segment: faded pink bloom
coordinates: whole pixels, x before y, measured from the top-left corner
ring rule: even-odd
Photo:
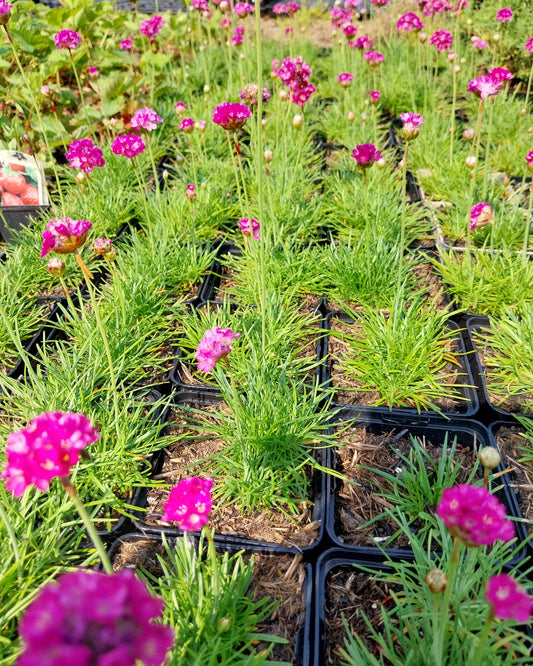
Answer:
[[[276,15],[279,15],[288,14],[288,12],[285,4],[281,3],[276,3],[272,8],[272,13]]]
[[[529,51],[527,52],[533,53],[533,38],[530,38],[526,43],[524,47],[524,50]]]
[[[211,491],[213,484],[213,479],[209,477],[203,478],[195,476],[182,479],[172,490],[164,506],[164,513],[162,520],[166,522],[177,522],[180,529],[184,531],[197,531],[208,522],[210,510],[212,506]]]
[[[203,133],[205,130],[207,125],[207,121],[203,120],[199,120],[195,122],[195,129],[196,129],[201,133]]]
[[[356,147],[352,152],[351,156],[355,159],[360,169],[364,170],[369,167],[382,158],[381,152],[371,143],[365,143],[367,144],[357,145]]]
[[[429,40],[429,44],[436,46],[437,51],[441,52],[446,51],[450,49],[453,43],[453,36],[449,31],[445,30],[436,30],[431,36]]]
[[[476,37],[472,39],[472,48],[483,50],[487,48],[488,48],[488,46],[487,42],[479,38]]]
[[[239,220],[238,224],[244,236],[247,237],[252,236],[254,240],[260,240],[260,225],[258,221],[252,218],[244,218]]]
[[[492,95],[497,95],[500,88],[501,88],[502,84],[489,76],[481,76],[474,79],[469,82],[468,91],[473,93],[477,97],[483,100]]]
[[[377,104],[379,101],[381,93],[380,91],[369,91],[370,100],[371,104]]]
[[[501,9],[497,12],[495,19],[496,20],[503,23],[504,22],[508,22],[512,20],[513,18],[513,13],[511,9],[506,7]]]
[[[157,128],[157,125],[162,123],[163,119],[151,108],[146,108],[135,111],[131,121],[131,127],[135,129],[142,128],[149,132]]]
[[[94,66],[88,68],[87,71],[91,80],[96,80],[99,76],[99,71],[98,67]]]
[[[101,237],[94,240],[93,247],[95,254],[102,256],[106,254],[111,250],[112,246],[112,240]]]
[[[51,666],[69,665],[82,666],[132,666],[141,662],[146,666],[161,666],[174,642],[174,632],[171,627],[153,622],[161,617],[164,606],[163,600],[151,596],[144,583],[137,579],[133,571],[128,569],[111,574],[80,569],[60,575],[56,582],[47,583],[26,610],[20,624],[19,632],[25,647],[17,662],[17,666],[33,666],[37,664]]]
[[[82,39],[81,35],[77,32],[73,30],[65,29],[61,29],[58,33],[54,35],[54,42],[57,50],[65,49],[71,50],[75,49],[80,44]]]
[[[408,12],[400,17],[395,28],[399,31],[404,31],[408,33],[412,31],[416,31],[417,32],[423,29],[424,25],[418,15],[413,12]]]
[[[144,152],[146,146],[142,138],[133,134],[129,134],[125,135],[120,135],[115,138],[111,144],[111,148],[114,154],[119,155],[123,155],[129,158],[132,158]]]
[[[486,74],[498,83],[502,84],[506,81],[509,81],[513,79],[513,75],[508,69],[501,67],[495,67]]]
[[[186,190],[185,194],[186,198],[190,201],[195,201],[197,197],[195,189],[195,184],[188,184]]]
[[[381,53],[376,51],[368,50],[363,55],[363,59],[369,63],[369,65],[377,67],[385,60],[384,55]]]
[[[476,228],[481,228],[494,222],[494,213],[489,203],[487,202],[481,202],[471,207],[470,220],[470,228],[473,232]]]
[[[148,38],[152,42],[159,33],[165,22],[163,18],[159,15],[155,15],[148,19],[147,19],[140,23],[139,29],[140,33]]]
[[[441,518],[452,536],[460,538],[467,546],[493,545],[496,540],[507,541],[511,540],[515,535],[514,527],[511,521],[507,519],[504,506],[489,491],[482,487],[472,486],[468,484],[463,484],[444,489],[441,500],[436,510],[437,515]]]
[[[192,0],[191,3],[191,8],[196,10],[200,12],[204,12],[209,11],[209,6],[207,0]]]
[[[6,487],[16,497],[20,497],[29,486],[33,485],[41,491],[46,491],[52,478],[69,476],[71,467],[79,461],[79,452],[88,445],[98,440],[100,436],[96,429],[91,424],[89,419],[82,414],[58,411],[45,413],[33,419],[26,428],[13,432],[7,438],[6,454],[7,463],[1,475],[6,480]]]
[[[425,124],[425,122],[422,115],[410,112],[405,112],[400,115],[400,118],[404,124],[402,128],[402,137],[407,141],[411,140],[417,137],[419,133],[421,124]]]
[[[250,14],[254,11],[254,5],[246,2],[237,2],[234,6],[234,11],[235,15],[239,18],[244,18]]]
[[[341,73],[337,78],[338,81],[341,87],[346,88],[350,87],[353,81],[354,77],[354,75],[349,73]]]
[[[466,8],[469,6],[469,2],[466,0],[458,0],[457,4],[456,5],[453,9],[454,13],[459,13],[461,10]]]
[[[373,4],[379,6],[384,6],[389,3],[387,2],[390,0],[370,0],[372,5]]]
[[[338,29],[342,29],[347,23],[351,23],[353,16],[353,12],[348,9],[342,9],[337,7],[333,7],[329,12],[332,23],[333,26]]]
[[[119,48],[122,50],[131,50],[133,47],[133,41],[130,39],[125,39],[120,42],[120,44]]]
[[[188,107],[187,106],[184,102],[177,102],[174,106],[174,108],[179,115],[180,115],[185,112],[185,111]]]
[[[288,35],[292,35],[294,31],[294,30],[293,26],[287,26],[285,29],[285,34]]]
[[[357,27],[356,27],[351,24],[347,24],[349,25],[344,26],[343,31],[344,34],[347,39],[350,39],[356,35],[358,30]]]
[[[102,151],[98,146],[94,145],[91,139],[75,140],[70,144],[68,152],[66,154],[66,158],[69,162],[69,166],[73,168],[79,169],[86,173],[93,172],[94,167],[103,167],[105,164]]]
[[[92,226],[92,222],[85,220],[75,220],[69,217],[51,220],[48,224],[42,235],[43,239],[41,255],[41,258],[45,257],[49,252],[55,252],[59,254],[66,254],[74,252],[82,246],[85,242],[89,231]]]
[[[233,22],[232,21],[229,17],[224,17],[220,22],[220,26],[224,29],[229,29],[231,26]]]
[[[361,35],[354,40],[350,42],[348,45],[349,48],[365,50],[372,48],[372,41],[368,36]]]
[[[240,100],[247,105],[253,107],[258,104],[258,94],[259,90],[257,84],[252,83],[250,84],[246,84],[243,89],[240,90],[238,94]],[[265,104],[271,97],[271,95],[267,88],[262,88],[262,103]]]
[[[527,169],[531,172],[533,172],[533,150],[528,152],[525,158],[527,166]]]
[[[216,106],[213,112],[213,122],[221,126],[226,130],[236,130],[244,126],[248,117],[252,114],[250,110],[245,104],[237,103],[224,102]]]
[[[425,16],[430,17],[437,13],[443,13],[449,11],[453,9],[452,5],[444,0],[423,0],[420,2],[422,14]]]
[[[533,600],[514,578],[506,574],[494,575],[487,581],[486,596],[487,601],[491,604],[494,615],[503,620],[512,619],[520,623],[528,623],[533,612]]]
[[[300,10],[300,9],[299,5],[295,2],[290,1],[285,4],[286,11],[289,15],[290,16],[294,15],[294,14]]]
[[[217,362],[220,358],[225,358],[231,351],[232,340],[241,336],[239,333],[233,333],[232,328],[226,328],[216,327],[207,330],[198,346],[195,356],[198,362],[198,370],[204,373],[210,372],[215,366]]]

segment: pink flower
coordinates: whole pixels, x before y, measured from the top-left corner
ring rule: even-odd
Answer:
[[[236,46],[240,45],[244,43],[244,36],[241,34],[236,34],[231,37],[231,44],[235,46]]]
[[[241,336],[239,333],[233,333],[232,328],[226,328],[216,327],[207,330],[198,346],[195,356],[198,362],[198,369],[204,373],[210,372],[215,366],[217,362],[220,358],[225,358],[231,351],[232,340]]]
[[[389,3],[387,2],[390,0],[370,0],[372,5],[373,4],[379,6],[384,6]]]
[[[526,43],[524,47],[524,50],[529,51],[527,52],[533,53],[533,38],[530,38]]]
[[[144,583],[137,579],[133,571],[125,569],[118,573],[110,574],[79,569],[62,575],[54,582],[46,584],[28,607],[21,621],[19,631],[25,647],[17,662],[18,666],[34,666],[38,664],[52,666],[69,665],[84,666],[100,665],[131,666],[141,662],[146,666],[161,666],[174,642],[174,633],[170,626],[152,623],[161,617],[164,605],[163,600],[151,596]]]
[[[239,18],[244,18],[250,14],[254,11],[254,5],[246,2],[237,2],[234,6],[234,11],[235,15]]]
[[[472,231],[477,228],[481,228],[494,222],[494,213],[489,203],[485,202],[482,202],[475,205],[471,208],[470,221],[470,228]]]
[[[0,25],[6,25],[10,18],[10,14],[12,9],[13,9],[13,5],[11,5],[5,0],[0,0]]]
[[[134,157],[144,152],[146,146],[142,138],[133,134],[129,134],[125,135],[120,135],[115,138],[111,144],[111,148],[114,154],[119,155],[123,155],[129,158]]]
[[[404,31],[408,33],[412,31],[416,31],[417,32],[423,29],[424,25],[418,16],[418,15],[412,12],[408,12],[400,17],[395,28],[399,31]]]
[[[449,31],[445,30],[437,30],[430,36],[429,43],[436,46],[438,52],[446,51],[450,49],[453,43],[453,36]]]
[[[349,25],[344,26],[343,31],[344,34],[347,39],[350,39],[356,35],[358,30],[357,27],[356,27],[351,24],[347,24]]]
[[[363,55],[363,59],[368,62],[372,66],[378,66],[385,60],[384,55],[379,52],[375,51],[367,50]]]
[[[112,248],[112,240],[104,238],[105,237],[101,237],[94,240],[93,247],[95,254],[102,256],[108,254]]]
[[[232,20],[230,18],[226,17],[220,21],[220,26],[225,29],[229,29],[230,28],[232,24]]]
[[[368,36],[361,35],[347,45],[349,48],[365,50],[370,49],[372,45],[372,41]]]
[[[238,224],[244,236],[247,237],[252,236],[254,240],[260,240],[260,225],[258,221],[252,218],[244,218],[239,220]]]
[[[207,0],[192,0],[190,7],[200,12],[204,12],[209,11],[209,6]]]
[[[69,149],[66,155],[66,159],[69,160],[69,166],[73,168],[79,169],[86,173],[93,172],[95,166],[102,168],[105,164],[102,151],[99,147],[94,145],[91,139],[75,140],[70,144]]]
[[[379,102],[380,96],[381,95],[380,91],[369,91],[370,100],[371,104],[376,104]]]
[[[195,184],[188,184],[186,190],[185,195],[188,200],[192,202],[196,200],[197,196],[195,190]]]
[[[149,19],[147,19],[140,24],[139,29],[140,33],[148,38],[152,42],[159,33],[165,22],[163,18],[159,15],[155,15]]]
[[[351,10],[335,7],[330,10],[329,14],[332,21],[332,25],[338,29],[342,29],[346,24],[351,22],[353,18],[353,13]]]
[[[166,522],[177,522],[179,528],[185,531],[197,531],[208,521],[212,503],[210,492],[213,485],[213,479],[208,477],[204,478],[194,476],[182,479],[172,490],[164,506],[165,513],[161,519]]]
[[[185,111],[188,107],[187,106],[184,102],[177,102],[174,106],[174,108],[179,115],[180,115],[185,112]]]
[[[372,143],[368,143],[359,145],[353,150],[351,155],[357,162],[360,169],[365,169],[371,166],[380,159],[383,157],[381,153]]]
[[[402,137],[407,141],[411,140],[417,137],[419,133],[419,129],[422,124],[425,124],[425,122],[422,115],[409,112],[405,112],[400,115],[400,118],[404,124],[402,128]]]
[[[489,76],[481,76],[474,79],[469,82],[468,91],[473,93],[477,97],[483,100],[492,95],[497,95],[500,88],[501,88],[502,84]]]
[[[6,480],[6,487],[16,497],[20,497],[31,484],[42,491],[46,491],[51,480],[56,477],[66,477],[70,472],[70,468],[79,461],[79,451],[99,439],[100,435],[83,414],[67,412],[48,412],[34,418],[26,428],[11,433],[7,438],[6,454],[7,463],[1,475]]]
[[[498,83],[502,84],[506,81],[512,80],[513,76],[511,72],[507,69],[502,67],[495,67],[486,74]]]
[[[248,117],[252,114],[250,110],[246,105],[239,103],[224,102],[214,108],[212,121],[227,130],[236,130],[244,126]]]
[[[487,601],[491,604],[494,615],[504,620],[513,619],[520,623],[528,623],[533,612],[533,601],[522,587],[510,576],[506,574],[494,575],[487,581],[486,596]]]
[[[501,9],[497,12],[495,19],[496,20],[503,23],[504,22],[508,22],[512,20],[513,18],[513,13],[511,9],[506,7]]]
[[[310,97],[317,90],[313,84],[307,84],[305,87],[294,90],[291,91],[291,102],[301,107],[308,101]]]
[[[125,39],[120,42],[120,44],[119,48],[122,50],[131,50],[133,47],[133,41],[130,39]]]
[[[48,224],[42,235],[43,239],[41,255],[41,258],[45,257],[49,252],[55,252],[61,254],[72,253],[81,247],[85,242],[89,231],[92,226],[92,222],[85,220],[75,220],[69,217],[51,220]]]
[[[525,158],[527,166],[528,171],[533,172],[533,150],[529,152],[528,152]]]
[[[244,85],[244,88],[239,91],[238,95],[240,100],[247,105],[253,107],[258,104],[258,92],[259,92],[257,84],[252,84]],[[271,95],[267,88],[262,88],[262,103],[265,104],[271,97]]]
[[[354,77],[355,76],[349,73],[341,73],[337,78],[338,81],[341,87],[346,88],[350,87],[353,81]]]
[[[207,125],[207,121],[203,120],[200,120],[195,122],[195,129],[196,129],[201,133],[203,133],[205,130]]]
[[[99,76],[99,71],[98,67],[94,66],[88,68],[87,71],[91,80],[96,80]]]
[[[81,42],[82,38],[80,34],[74,30],[62,29],[58,33],[54,35],[54,41],[56,49],[60,50],[66,48],[70,50],[75,49]]]
[[[444,489],[441,500],[436,510],[437,515],[442,519],[451,535],[460,538],[467,546],[492,545],[496,540],[509,541],[515,536],[513,524],[507,519],[504,506],[486,488],[462,484],[453,487]]]
[[[146,108],[144,109],[140,109],[135,112],[131,121],[131,127],[135,129],[142,128],[149,132],[157,128],[157,125],[162,123],[163,119],[151,108]]]
[[[481,50],[488,48],[488,46],[487,42],[478,38],[474,38],[472,41],[472,48],[475,48]]]
[[[285,7],[287,12],[289,16],[293,15],[300,10],[300,9],[299,5],[295,2],[290,1],[286,3]]]
[[[288,12],[285,4],[280,3],[276,3],[272,8],[272,13],[276,15],[278,15],[287,14]]]
[[[423,15],[429,17],[433,16],[436,13],[443,13],[452,10],[452,5],[444,0],[422,0],[421,4],[421,10]]]

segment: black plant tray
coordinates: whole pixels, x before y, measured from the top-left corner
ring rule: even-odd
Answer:
[[[9,242],[13,231],[20,231],[22,227],[30,223],[41,216],[41,214],[50,209],[50,205],[30,205],[25,206],[4,206],[0,207],[0,235],[4,241]]]
[[[352,426],[363,429],[372,434],[381,434],[390,433],[392,445],[401,438],[412,436],[430,441],[437,446],[442,446],[447,436],[449,446],[455,438],[458,444],[466,447],[480,449],[487,446],[495,446],[493,438],[482,424],[470,419],[462,419],[454,418],[452,423],[441,418],[412,417],[406,418],[398,413],[394,416],[380,410],[372,409],[361,412],[358,408],[345,408],[336,416],[335,424],[342,426],[348,421],[356,419]],[[380,560],[385,553],[388,557],[410,560],[414,558],[412,548],[408,547],[358,546],[344,543],[337,533],[336,520],[336,498],[341,487],[341,481],[331,475],[327,475],[326,533],[333,544],[358,557]],[[514,524],[517,537],[517,544],[523,543],[527,536],[516,498],[505,477],[500,476],[491,482],[494,487],[502,486],[495,494],[505,506],[509,517],[519,519]],[[328,464],[332,469],[338,469],[339,462],[335,448],[330,448]],[[517,563],[525,557],[525,548],[521,547],[515,554],[510,562]],[[503,472],[505,466],[501,464],[494,473]],[[376,487],[375,492],[380,492]]]
[[[310,555],[316,549],[324,534],[325,516],[326,474],[316,471],[313,476],[311,493],[314,504],[313,509],[312,519],[319,522],[319,530],[317,538],[313,543],[305,547],[287,544],[288,545],[262,541],[237,534],[215,533],[214,540],[216,544],[228,544],[234,547],[249,550],[267,549],[271,552],[278,553],[286,553]],[[144,515],[147,505],[148,488],[143,488],[137,503],[139,509],[133,513],[135,528],[147,535],[162,535],[175,538],[182,535],[183,531],[170,525],[161,524],[160,526],[147,524],[144,520]],[[220,398],[204,392],[189,391],[176,393],[172,402],[173,406],[196,404],[204,407],[221,404]],[[165,455],[161,455],[152,471],[152,476],[156,476],[162,471]],[[328,454],[326,448],[319,448],[317,451],[320,464],[326,466]]]
[[[457,331],[457,336],[454,341],[459,355],[458,360],[461,364],[461,373],[465,373],[459,377],[459,383],[467,385],[459,390],[465,399],[458,401],[457,411],[443,411],[443,415],[449,418],[467,416],[471,416],[477,413],[479,408],[479,403],[474,383],[474,378],[467,357],[467,352],[457,324],[450,320],[448,326],[452,329]],[[332,386],[332,380],[330,366],[327,357],[329,353],[329,333],[323,338],[323,351],[325,360],[322,366],[324,371],[320,382],[325,386]],[[334,317],[347,325],[354,322],[353,318],[343,312],[332,312],[324,319],[326,331],[330,332],[330,320]],[[409,415],[420,415],[415,408],[390,408],[388,412]],[[438,413],[423,409],[420,414],[427,414]]]

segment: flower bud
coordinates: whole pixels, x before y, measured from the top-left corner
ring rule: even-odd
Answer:
[[[458,55],[454,52],[456,51],[450,51],[448,54],[447,58],[448,62],[452,63],[453,62],[456,60],[457,56]]]
[[[490,446],[486,446],[480,451],[478,455],[478,459],[483,466],[485,468],[489,470],[495,469],[499,465],[501,461],[501,457],[498,451],[494,448]]]
[[[197,196],[195,190],[195,185],[190,183],[187,187],[185,194],[186,198],[190,201],[195,201]]]
[[[398,163],[398,169],[400,169],[400,170],[404,168],[404,164],[405,164],[403,159],[401,159]]]
[[[240,60],[244,60],[246,56],[244,56],[246,55],[242,52],[239,53],[239,58]],[[243,80],[244,82],[245,78],[243,75]]]
[[[302,115],[298,114],[296,114],[293,118],[293,119],[292,123],[294,128],[298,129],[302,127],[304,123],[304,119]]]
[[[272,162],[273,158],[273,154],[271,150],[265,150],[263,154],[263,158],[266,163],[268,163]]]
[[[472,19],[468,18],[470,19],[467,19],[467,25],[470,26],[472,25]]]
[[[376,166],[381,169],[385,167],[386,165],[385,159],[384,158],[380,158],[376,163]]]
[[[203,88],[203,92],[206,94],[210,92],[210,86],[206,84]]]
[[[454,66],[454,73],[458,74],[461,70],[461,67],[459,65],[455,65],[457,66]]]
[[[207,122],[204,120],[200,120],[195,122],[195,129],[197,129],[200,133],[204,133],[205,131]]]
[[[474,128],[468,127],[470,128],[466,128],[463,132],[463,140],[469,142],[473,140],[475,135],[475,131]]]
[[[466,58],[462,57],[460,60],[460,64],[463,65],[465,65],[467,61],[466,62]]]
[[[224,617],[219,620],[218,627],[219,632],[224,632],[228,630],[230,627],[232,623],[232,619],[228,617]]]
[[[264,127],[266,126],[267,122],[267,121],[264,117],[261,121],[261,126]]]
[[[361,112],[361,119],[362,123],[364,123],[366,122],[368,118],[367,114],[363,112],[362,114]]]
[[[77,183],[82,184],[86,179],[86,175],[84,172],[80,171],[81,172],[78,172],[75,178]]]
[[[104,256],[108,261],[112,261],[116,258],[116,254],[117,254],[115,246],[111,245],[111,246]]]
[[[418,36],[419,40],[421,43],[425,43],[427,39],[427,33],[423,32],[420,32]]]
[[[112,245],[112,240],[101,237],[94,240],[93,248],[95,253],[102,256],[108,253]]]
[[[118,123],[118,119],[113,117],[112,116],[109,120],[109,124],[110,128],[112,128],[116,127],[117,123]]]
[[[499,42],[500,38],[500,34],[498,33],[496,33],[492,36],[492,40],[495,42]]]
[[[440,593],[444,591],[446,587],[448,582],[448,578],[444,571],[440,569],[436,568],[432,568],[424,578],[424,580],[428,586],[432,593]]]
[[[228,0],[221,0],[220,4],[219,2],[219,7],[222,12],[225,13],[230,10],[230,6],[229,2],[226,1]]]
[[[202,44],[200,44],[199,49],[199,51],[203,53],[205,50],[205,46]]]
[[[468,156],[466,159],[466,164],[467,168],[471,170],[475,167],[476,163],[476,157],[474,156]]]
[[[287,100],[289,96],[288,92],[284,89],[281,89],[279,92],[279,98],[282,100]]]
[[[519,115],[523,117],[525,116],[527,112],[526,109],[521,109],[519,113]]]
[[[60,257],[51,257],[48,262],[47,269],[50,274],[55,277],[59,277],[63,275],[65,271],[65,265],[63,261]]]

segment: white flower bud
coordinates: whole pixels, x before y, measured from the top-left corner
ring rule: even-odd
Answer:
[[[304,119],[302,115],[300,114],[296,114],[293,118],[292,123],[294,128],[298,129],[302,127],[304,123]]]

